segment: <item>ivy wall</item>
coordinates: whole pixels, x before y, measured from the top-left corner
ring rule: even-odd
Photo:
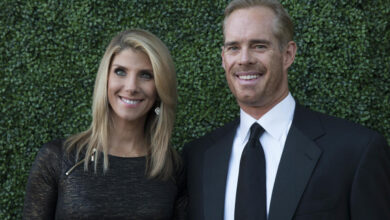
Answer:
[[[179,103],[175,130],[172,143],[178,150],[187,142],[196,138],[238,116],[238,108],[227,86],[221,64],[220,52],[222,43],[221,23],[226,0],[142,0],[69,0],[65,1],[51,0],[1,0],[0,5],[0,187],[0,219],[21,219],[25,186],[30,168],[37,152],[43,143],[87,129],[91,121],[91,99],[95,75],[105,48],[113,36],[124,29],[136,27],[146,29],[157,35],[167,44],[175,61],[178,78]],[[390,0],[284,0],[283,3],[296,23],[295,39],[299,47],[296,60],[289,72],[290,88],[297,101],[309,108],[357,122],[380,132],[390,140]]]

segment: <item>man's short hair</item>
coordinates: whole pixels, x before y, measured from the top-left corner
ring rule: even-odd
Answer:
[[[223,23],[223,29],[225,29],[225,23],[227,18],[235,11],[240,9],[244,9],[258,6],[261,7],[265,7],[271,9],[274,13],[276,17],[273,33],[278,40],[279,41],[279,45],[281,49],[286,46],[288,42],[293,40],[294,28],[293,22],[287,12],[278,0],[232,0],[228,5],[225,10],[225,17]]]

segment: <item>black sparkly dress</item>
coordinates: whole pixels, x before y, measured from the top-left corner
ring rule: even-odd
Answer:
[[[27,185],[23,214],[23,219],[130,219],[139,220],[154,219],[158,220],[173,219],[185,219],[185,210],[186,200],[182,192],[182,178],[178,175],[171,179],[165,181],[153,179],[149,179],[145,176],[146,158],[142,157],[129,158],[109,156],[110,169],[103,175],[102,168],[102,163],[98,163],[98,168],[95,174],[92,161],[88,171],[84,171],[84,163],[79,165],[67,175],[65,173],[75,165],[74,155],[70,156],[64,152],[63,141],[54,141],[43,146],[37,156],[31,170]]]

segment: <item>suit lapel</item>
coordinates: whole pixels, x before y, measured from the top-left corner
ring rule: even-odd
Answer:
[[[204,163],[204,175],[203,179],[204,199],[204,210],[206,219],[212,220],[223,219],[224,211],[225,192],[227,175],[230,157],[233,141],[239,121],[240,120],[236,120],[223,128],[219,130],[218,134],[214,137],[210,148],[205,152]]]
[[[293,218],[297,206],[320,156],[322,151],[313,140],[324,133],[318,118],[310,111],[306,110],[302,106],[297,105],[292,125],[291,125],[279,166],[273,190],[269,213],[269,220],[289,220]]]

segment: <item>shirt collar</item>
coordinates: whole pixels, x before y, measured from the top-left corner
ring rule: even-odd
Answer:
[[[266,133],[267,133],[277,140],[279,140],[292,121],[295,108],[295,101],[290,92],[285,98],[265,114],[258,120],[255,119],[241,109],[240,112],[240,123],[237,134],[239,139],[242,144],[248,140],[250,133],[249,135],[251,125],[256,122],[260,124],[264,128]]]

